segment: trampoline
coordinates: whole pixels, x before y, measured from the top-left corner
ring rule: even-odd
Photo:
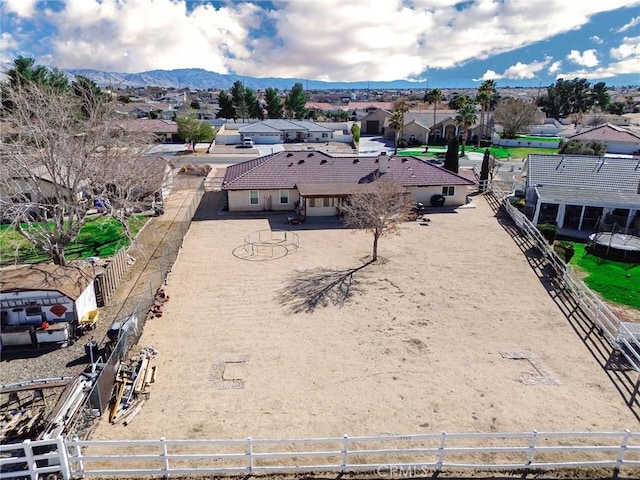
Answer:
[[[587,246],[588,252],[599,257],[619,261],[633,263],[640,263],[640,237],[633,235],[620,233],[606,232],[600,232],[589,235],[589,243]]]

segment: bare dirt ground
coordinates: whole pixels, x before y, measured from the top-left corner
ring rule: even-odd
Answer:
[[[606,431],[637,430],[640,407],[632,391],[638,374],[616,370],[610,350],[565,297],[554,290],[553,278],[546,275],[538,252],[522,239],[512,239],[508,222],[497,217],[485,197],[475,197],[472,207],[430,216],[431,224],[407,223],[399,236],[385,237],[380,242],[381,263],[366,264],[373,240],[370,235],[341,228],[337,222],[311,220],[301,227],[284,226],[284,217],[241,218],[216,215],[219,201],[205,197],[169,279],[163,317],[148,321],[139,345],[157,347],[158,380],[150,387],[151,396],[131,425],[109,425],[104,414],[91,438],[96,439],[276,438],[440,432],[577,431]],[[299,235],[300,249],[272,261],[261,257],[241,260],[243,239],[248,233],[269,228],[287,228]]]

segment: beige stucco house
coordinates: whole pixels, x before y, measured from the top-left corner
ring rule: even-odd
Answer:
[[[429,204],[432,195],[444,195],[445,206],[454,207],[464,204],[470,188],[475,188],[475,182],[414,157],[391,157],[384,155],[373,157],[333,157],[320,151],[284,151],[229,166],[226,171],[222,187],[228,196],[228,207],[231,212],[248,211],[296,211],[305,216],[327,216],[337,214],[339,205],[352,194],[382,175],[387,175],[410,192],[413,201]]]

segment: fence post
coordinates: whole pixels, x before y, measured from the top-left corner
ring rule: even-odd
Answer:
[[[537,430],[533,430],[533,432],[530,440],[528,452],[527,457],[527,467],[531,465],[533,463],[535,452],[537,440],[537,434],[538,434]]]
[[[346,472],[347,465],[348,459],[348,435],[344,433],[343,437],[342,454],[342,472]]]
[[[31,444],[31,441],[28,439],[22,443],[22,446],[31,480],[38,480],[38,476],[37,469],[33,456],[33,452]]]
[[[438,459],[436,466],[436,471],[438,472],[442,470],[442,465],[443,467],[445,453],[446,439],[446,432],[443,431],[441,434],[441,439],[439,448]]]
[[[253,463],[252,438],[250,437],[251,436],[247,437],[247,445],[246,449],[247,461],[248,474],[252,476],[254,464]]]
[[[63,480],[70,480],[70,473],[68,453],[64,440],[62,436],[57,436],[55,440],[58,453],[58,457],[60,464],[60,468]]]
[[[81,474],[81,476],[84,476],[84,466],[82,458],[82,452],[78,442],[81,440],[78,438],[80,437],[76,436],[72,439],[75,443],[75,452],[77,459],[79,471]]]
[[[163,436],[160,440],[161,447],[162,451],[161,455],[163,458],[164,477],[169,479],[169,461],[166,440]]]
[[[620,447],[616,461],[615,471],[618,473],[623,463],[625,454],[628,446],[630,435],[630,430],[626,429]]]

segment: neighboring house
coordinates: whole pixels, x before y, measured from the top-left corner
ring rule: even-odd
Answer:
[[[241,144],[244,138],[251,138],[255,144],[302,143],[317,143],[339,141],[347,143],[351,141],[350,134],[345,134],[344,123],[324,123],[302,120],[270,119],[266,120],[248,123],[227,123],[216,134],[216,144]]]
[[[176,122],[168,120],[158,119],[144,119],[118,121],[117,125],[124,130],[130,132],[138,132],[151,133],[158,137],[158,140],[162,142],[180,142],[181,140],[178,134],[178,126]]]
[[[0,276],[0,311],[1,325],[0,338],[2,346],[63,342],[73,338],[79,321],[97,309],[93,278],[90,272],[78,267],[65,267],[52,264],[38,264],[16,268],[3,270]],[[46,329],[39,328],[44,321],[53,325]]]
[[[17,175],[15,171],[10,170],[4,160],[0,157],[0,174],[4,179],[11,178],[10,182],[6,181],[3,189],[0,190],[0,201],[8,203],[25,203],[25,199],[28,203],[39,205],[53,205],[57,204],[60,197],[60,185],[56,186],[52,180],[51,176],[43,166],[36,166],[31,168],[29,177],[26,173],[21,176]],[[74,192],[69,188],[61,187],[65,193],[62,196],[70,200],[74,199],[78,201],[82,200],[82,192]],[[33,210],[33,214],[40,214],[43,212]]]
[[[364,135],[385,135],[385,131],[387,127],[392,114],[390,110],[380,108],[376,108],[368,113],[360,119],[361,129],[361,133]]]
[[[580,132],[567,137],[567,141],[575,140],[584,143],[588,143],[596,141],[604,144],[607,153],[622,154],[640,154],[640,135],[631,131],[618,126],[607,123]]]
[[[319,151],[285,151],[229,166],[226,171],[222,187],[227,192],[229,211],[256,211],[273,210],[290,211],[297,210],[305,216],[324,216],[335,215],[339,206],[347,197],[382,175],[387,175],[409,191],[414,201],[429,204],[432,195],[445,195],[447,206],[458,206],[465,203],[469,188],[475,186],[475,182],[414,157],[391,157],[384,155],[373,157],[334,157]]]
[[[532,216],[534,224],[547,223],[556,224],[560,229],[575,230],[590,233],[595,230],[598,220],[602,218],[609,224],[614,220],[622,228],[634,228],[640,226],[640,159],[617,157],[605,157],[574,155],[544,155],[532,154],[528,156],[525,190],[527,213]]]
[[[327,113],[337,113],[342,112],[348,109],[344,106],[337,106],[330,103],[320,102],[307,102],[305,106],[307,111],[316,113],[318,115],[323,115]]]

